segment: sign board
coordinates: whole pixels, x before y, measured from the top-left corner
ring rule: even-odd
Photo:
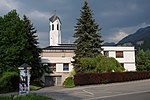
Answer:
[[[30,75],[29,70],[25,69],[21,69],[23,70],[20,70],[20,74],[19,87],[19,93],[21,94],[25,93],[29,93],[29,87]]]

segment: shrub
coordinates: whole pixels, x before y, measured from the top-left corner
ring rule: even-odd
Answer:
[[[69,73],[69,77],[74,77],[74,76],[76,73],[74,69],[71,69],[73,70]]]
[[[115,58],[102,56],[100,55],[99,54],[96,58],[97,61],[96,72],[114,72],[112,71],[117,72],[123,72],[125,70]]]
[[[41,89],[42,87],[31,85],[30,86],[30,91],[33,91]]]
[[[83,71],[81,72],[91,72],[95,71],[96,66],[97,62],[96,62],[95,58],[81,58],[80,61],[80,65],[82,68],[83,69],[79,72]]]
[[[123,72],[125,70],[115,58],[102,56],[103,55],[99,55],[94,58],[81,58],[80,61],[80,67],[82,68],[81,72]]]
[[[74,81],[76,86],[80,85],[84,85],[99,84],[109,83],[118,82],[132,81],[134,80],[149,79],[150,77],[150,72],[108,72],[106,73],[79,73],[74,76]]]
[[[16,91],[19,89],[19,77],[18,73],[14,72],[6,72],[4,73],[3,73],[2,77],[0,79],[0,93],[2,93]]]
[[[101,82],[101,75],[98,73],[79,73],[74,76],[74,81],[76,86],[81,85],[85,85],[98,84]]]
[[[64,87],[69,88],[75,87],[74,81],[73,77],[69,77],[65,79],[64,84],[63,82]]]

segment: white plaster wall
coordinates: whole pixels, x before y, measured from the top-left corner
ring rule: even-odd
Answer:
[[[134,71],[136,70],[135,63],[135,54],[134,47],[101,47],[105,50],[104,51],[109,51],[109,57],[113,57],[117,59],[115,60],[118,60],[119,63],[124,63],[124,66],[126,70],[130,71]],[[61,57],[61,54],[60,57],[42,57],[42,62],[45,63],[56,63],[56,72],[68,72],[72,71],[73,67],[73,64],[72,66],[71,61],[73,61],[73,58],[71,57]],[[124,53],[124,57],[122,58],[116,58],[116,51],[123,51]],[[63,71],[63,63],[69,63],[69,71]],[[103,51],[101,52],[103,53]]]
[[[136,71],[136,68],[135,63],[128,64],[124,63],[124,67],[126,70],[127,71]]]
[[[127,50],[128,51],[133,50],[134,51],[135,50],[134,47],[127,47],[115,46],[102,46],[102,49],[106,51],[118,51]]]
[[[63,57],[65,58],[61,57],[42,57],[42,62],[45,63],[56,63],[56,72],[68,72],[72,71],[73,67],[72,63],[71,65],[72,57]],[[69,71],[63,71],[63,63],[69,63]]]
[[[102,47],[104,51],[109,51],[109,57],[113,57],[120,63],[124,63],[124,68],[128,71],[136,71],[135,60],[135,51],[134,47],[110,47],[112,46],[108,47],[104,46]],[[123,58],[116,58],[116,51],[123,51],[124,55],[123,53]],[[103,51],[102,54],[104,53]]]
[[[125,61],[123,62],[129,62],[127,61],[131,62],[135,62],[135,52],[133,51],[128,51],[124,52]]]
[[[56,72],[63,72],[63,63],[58,64],[57,62],[56,67]]]
[[[123,62],[135,62],[135,52],[134,47],[102,47],[104,51],[109,51],[109,57],[113,57],[117,59],[118,61]],[[116,58],[116,51],[123,51],[124,55],[123,53],[123,58]]]
[[[65,58],[61,57],[41,57],[43,63],[71,63],[71,59],[73,58],[70,57],[63,57]]]
[[[115,51],[109,51],[109,57],[113,57],[116,58]]]

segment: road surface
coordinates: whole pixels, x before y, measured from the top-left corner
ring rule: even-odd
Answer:
[[[150,80],[140,80],[142,81],[137,81],[121,83],[116,83],[108,84],[96,85],[82,86],[73,88],[65,89],[67,88],[57,87],[50,87],[44,88],[40,90],[33,92],[34,93],[51,97],[57,100],[150,100]]]

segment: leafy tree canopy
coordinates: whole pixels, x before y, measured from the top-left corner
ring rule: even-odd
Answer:
[[[7,71],[16,71],[18,67],[19,66],[24,62],[26,62],[25,59],[22,58],[23,53],[24,55],[24,50],[26,46],[27,42],[27,38],[24,38],[27,36],[24,33],[25,28],[24,27],[23,21],[19,18],[19,16],[16,11],[17,10],[12,10],[12,11],[0,18],[0,73]]]
[[[36,33],[36,29],[33,26],[33,25],[29,19],[29,18],[24,15],[22,20],[16,12],[16,10],[12,10],[7,14],[2,17],[0,17],[0,74],[2,74],[4,72],[14,71],[18,71],[18,67],[24,63],[25,63],[29,64],[32,68],[31,73],[33,75],[31,75],[33,79],[38,78],[42,75],[45,69],[45,67],[42,67],[40,64],[41,60],[39,55],[41,51],[38,46],[38,37],[34,34]]]

